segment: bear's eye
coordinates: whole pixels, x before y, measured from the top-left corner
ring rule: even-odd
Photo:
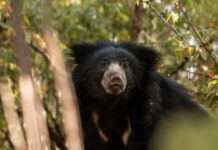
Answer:
[[[128,62],[125,60],[124,59],[121,63],[121,65],[123,68],[123,69],[127,70],[128,68]]]
[[[103,59],[101,63],[101,67],[104,68],[108,66],[109,62],[107,59]]]

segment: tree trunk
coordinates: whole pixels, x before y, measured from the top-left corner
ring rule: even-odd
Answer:
[[[34,88],[34,85],[30,71],[30,67],[29,56],[30,51],[29,51],[26,42],[25,44],[25,39],[24,32],[22,26],[22,18],[21,14],[22,6],[22,0],[11,0],[12,20],[15,33],[14,40],[14,52],[19,66],[21,71],[19,79],[19,85],[21,96],[22,111],[23,115],[24,123],[24,127],[26,131],[28,147],[28,149],[35,150],[41,150],[50,149],[50,144],[47,127],[46,118],[46,113],[43,107],[42,102],[39,96]]]
[[[135,43],[139,43],[141,39],[141,33],[143,22],[144,19],[143,19],[146,9],[144,8],[142,3],[141,2],[138,6],[137,3],[134,7],[133,15],[132,18],[132,22],[130,31],[131,41]]]

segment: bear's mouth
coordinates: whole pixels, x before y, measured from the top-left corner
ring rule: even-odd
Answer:
[[[123,85],[120,83],[113,83],[112,85],[111,83],[106,91],[110,94],[115,95],[119,95],[123,90]]]

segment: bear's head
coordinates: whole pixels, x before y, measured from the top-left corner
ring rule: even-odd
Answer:
[[[158,53],[151,49],[141,46],[127,42],[118,43],[118,44],[108,41],[102,41],[104,42],[90,43],[77,43],[72,45],[71,49],[72,49],[76,64],[78,64],[74,72],[76,75],[76,80],[80,80],[79,86],[83,86],[83,88],[91,90],[99,95],[99,93],[116,96],[132,90],[138,86],[140,86],[142,81],[144,81],[148,74],[154,71],[158,58]]]

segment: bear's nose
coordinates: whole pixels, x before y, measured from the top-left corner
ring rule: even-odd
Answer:
[[[121,87],[122,83],[121,75],[120,75],[117,73],[113,74],[110,76],[110,84],[113,85],[120,85]]]
[[[113,83],[121,83],[121,78],[118,76],[113,76],[115,77],[111,78],[110,82]]]

